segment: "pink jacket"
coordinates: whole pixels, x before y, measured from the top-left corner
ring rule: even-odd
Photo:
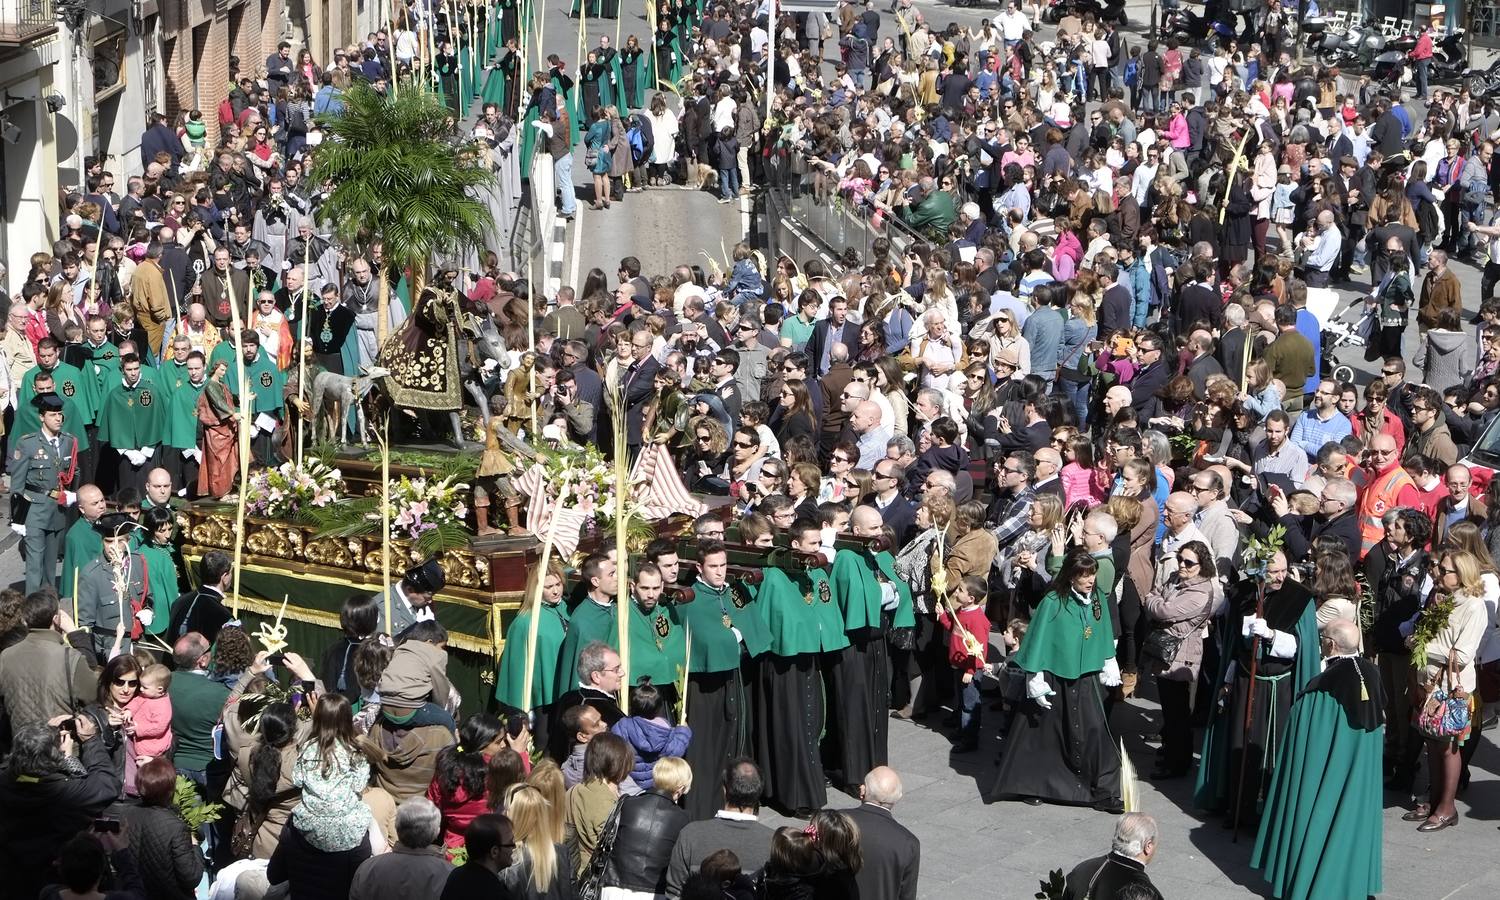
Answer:
[[[1170,119],[1165,133],[1174,149],[1184,150],[1190,147],[1191,143],[1189,133],[1188,124],[1184,115],[1180,113]]]
[[[170,697],[150,698],[138,695],[125,706],[131,713],[135,728],[134,743],[136,756],[158,757],[168,753],[172,745],[172,734],[171,729],[172,709]]]
[[[1107,498],[1109,489],[1109,479],[1102,469],[1085,469],[1076,462],[1069,462],[1058,472],[1065,492],[1065,504],[1069,509],[1076,501],[1085,500],[1091,507],[1101,503]]]

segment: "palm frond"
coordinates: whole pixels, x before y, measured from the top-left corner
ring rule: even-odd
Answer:
[[[487,205],[475,196],[495,183],[495,175],[472,156],[449,144],[448,108],[436,92],[420,86],[387,98],[365,85],[357,85],[344,94],[344,113],[321,119],[328,136],[315,153],[313,179],[331,181],[335,187],[324,208],[342,240],[360,246],[376,235],[383,239],[386,255],[402,266],[421,267],[438,254],[483,248],[487,235],[499,232]]]
[[[425,531],[415,540],[414,545],[418,552],[426,558],[450,550],[469,547],[471,536],[467,529],[456,523],[440,523]]]
[[[308,518],[318,528],[315,538],[319,539],[328,537],[343,538],[368,536],[379,532],[380,523],[379,512],[379,497],[360,497],[346,500],[324,507],[310,508]]]

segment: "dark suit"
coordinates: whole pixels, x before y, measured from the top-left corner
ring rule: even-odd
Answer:
[[[596,412],[594,419],[595,424],[589,436],[589,441],[597,441],[598,424],[606,411],[603,407],[603,381],[597,372],[580,362],[569,369],[574,377],[578,401],[592,406]]]
[[[820,380],[820,390],[823,400],[823,411],[821,420],[820,449],[822,456],[826,458],[839,438],[848,420],[848,415],[842,408],[842,393],[852,380],[853,368],[847,363],[841,363],[834,366]]]
[[[850,359],[856,358],[859,348],[859,326],[846,320],[842,327],[830,339],[831,321],[825,318],[816,323],[805,348],[814,370],[812,374],[819,376],[826,374],[828,370],[823,364],[825,349],[833,343],[843,343],[848,349]]]
[[[1244,362],[1243,358],[1249,331],[1247,327],[1238,327],[1223,332],[1216,350],[1216,355],[1224,372],[1237,381],[1242,370]]]
[[[560,763],[566,759],[571,751],[574,735],[565,731],[562,721],[564,713],[574,706],[587,705],[596,709],[600,714],[606,726],[611,727],[625,716],[617,704],[613,695],[595,689],[579,686],[561,695],[552,707],[553,717],[550,724],[548,754]]]
[[[1223,303],[1221,298],[1213,288],[1203,284],[1192,284],[1184,288],[1173,316],[1175,333],[1184,334],[1196,321],[1205,321],[1215,328],[1222,328],[1223,320]]]
[[[1144,864],[1133,858],[1111,853],[1106,856],[1090,859],[1080,864],[1067,875],[1064,896],[1065,900],[1112,900],[1120,888],[1128,884],[1141,885],[1150,890],[1149,896],[1161,900],[1162,896],[1152,884],[1145,870]]]
[[[1132,407],[1140,421],[1144,421],[1157,414],[1159,402],[1155,395],[1170,379],[1171,373],[1165,364],[1159,360],[1139,371],[1127,385],[1132,395]]]
[[[1357,512],[1351,509],[1329,520],[1323,520],[1315,516],[1298,516],[1290,514],[1279,519],[1286,529],[1285,549],[1289,559],[1305,559],[1310,552],[1312,544],[1318,537],[1325,535],[1336,538],[1344,542],[1351,560],[1357,560],[1362,547]]]
[[[655,393],[654,378],[660,366],[654,356],[648,356],[643,360],[637,361],[628,368],[622,380],[622,387],[627,413],[627,444],[632,448],[638,448],[642,443],[643,414],[648,403]]]
[[[1205,354],[1194,359],[1186,373],[1193,384],[1195,397],[1201,401],[1206,399],[1206,384],[1209,377],[1216,374],[1225,374],[1223,367],[1217,359],[1211,354]]]
[[[1102,342],[1106,342],[1116,333],[1128,331],[1131,327],[1133,300],[1130,289],[1123,284],[1118,282],[1105,291],[1098,312],[1098,339]]]
[[[874,502],[881,514],[883,524],[892,531],[897,547],[904,546],[915,523],[916,505],[898,494],[889,505],[881,508],[878,502]]]
[[[915,900],[920,864],[920,842],[912,832],[895,820],[890,810],[867,802],[845,812],[858,826],[864,863],[855,878],[860,900]]]
[[[1055,475],[1045,482],[1033,485],[1033,489],[1038,496],[1045,494],[1050,494],[1054,496],[1066,506],[1066,497],[1065,490],[1060,478]]]
[[[177,638],[189,632],[199,632],[212,644],[225,623],[231,619],[233,613],[224,605],[224,595],[212,587],[205,587],[183,594],[172,604],[168,628],[164,638],[169,643],[175,642]]]

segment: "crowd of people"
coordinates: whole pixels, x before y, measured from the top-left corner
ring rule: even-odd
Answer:
[[[16,896],[191,896],[211,878],[215,897],[381,897],[612,897],[915,897],[919,841],[890,815],[903,790],[889,762],[893,718],[948,733],[955,752],[997,761],[987,797],[1125,811],[1117,709],[1141,697],[1161,704],[1149,782],[1194,777],[1194,805],[1256,835],[1252,859],[1280,897],[1361,896],[1380,892],[1383,787],[1408,802],[1410,826],[1429,835],[1454,826],[1489,704],[1500,700],[1500,485],[1468,456],[1500,405],[1500,225],[1493,222],[1495,107],[1441,88],[1418,105],[1362,76],[1295,65],[1280,4],[1244,11],[1241,34],[1207,42],[1139,40],[1109,22],[1067,13],[1044,41],[1034,5],[1013,2],[977,27],[934,27],[906,0],[884,14],[865,0],[769,20],[761,3],[661,4],[649,53],[637,37],[521,79],[515,2],[500,0],[479,31],[420,1],[325,70],[288,46],[236,82],[210,153],[200,113],[148,124],[146,169],[124,183],[96,164],[67,199],[63,241],[34,257],[10,300],[3,342],[9,491],[26,561],[25,589],[0,595],[0,681],[10,753],[0,783],[0,854]],[[451,308],[494,326],[509,377],[469,371],[480,409],[526,439],[658,457],[713,508],[624,560],[605,550],[535,569],[498,661],[492,697],[460,698],[446,677],[446,632],[431,609],[445,576],[437,562],[414,566],[384,597],[350,596],[321,662],[262,652],[228,607],[232,561],[216,551],[185,568],[173,505],[237,490],[240,371],[254,394],[252,467],[285,459],[314,373],[355,376],[381,361],[377,334],[443,318]],[[594,206],[674,180],[734,198],[769,183],[867,218],[887,235],[830,259],[765,258],[745,239],[721,268],[650,271],[633,255],[546,296],[484,252],[468,281],[445,263],[415,303],[378,322],[379,279],[402,283],[379,244],[339,247],[318,214],[333,185],[307,182],[322,129],[354,84],[409,83],[426,70],[448,97],[485,94],[472,124],[456,104],[453,138],[492,149],[480,164],[556,188],[562,216],[575,213],[574,150],[591,172]],[[1067,896],[1157,896],[1143,870],[1157,850],[1155,822],[1131,812],[1118,821],[1112,852],[1068,874]],[[1366,385],[1340,379],[1313,301],[1367,273],[1363,352],[1380,370]],[[430,60],[419,36],[437,27],[497,74],[480,92],[447,41]],[[1468,304],[1450,259],[1484,266],[1480,296]],[[764,805],[808,824],[772,829],[756,819]],[[862,801],[854,810],[829,810],[829,786]],[[218,812],[181,805],[179,779]]]

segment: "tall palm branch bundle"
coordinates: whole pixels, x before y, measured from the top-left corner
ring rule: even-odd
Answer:
[[[362,83],[344,93],[342,114],[320,119],[327,136],[314,155],[313,179],[333,185],[323,211],[346,246],[364,246],[377,237],[382,240],[386,260],[412,272],[412,301],[419,297],[429,264],[437,254],[480,248],[495,224],[481,193],[495,183],[494,175],[478,154],[452,144],[451,113],[437,93],[418,86],[387,98]],[[382,277],[379,322],[382,340],[387,323],[388,290]]]

